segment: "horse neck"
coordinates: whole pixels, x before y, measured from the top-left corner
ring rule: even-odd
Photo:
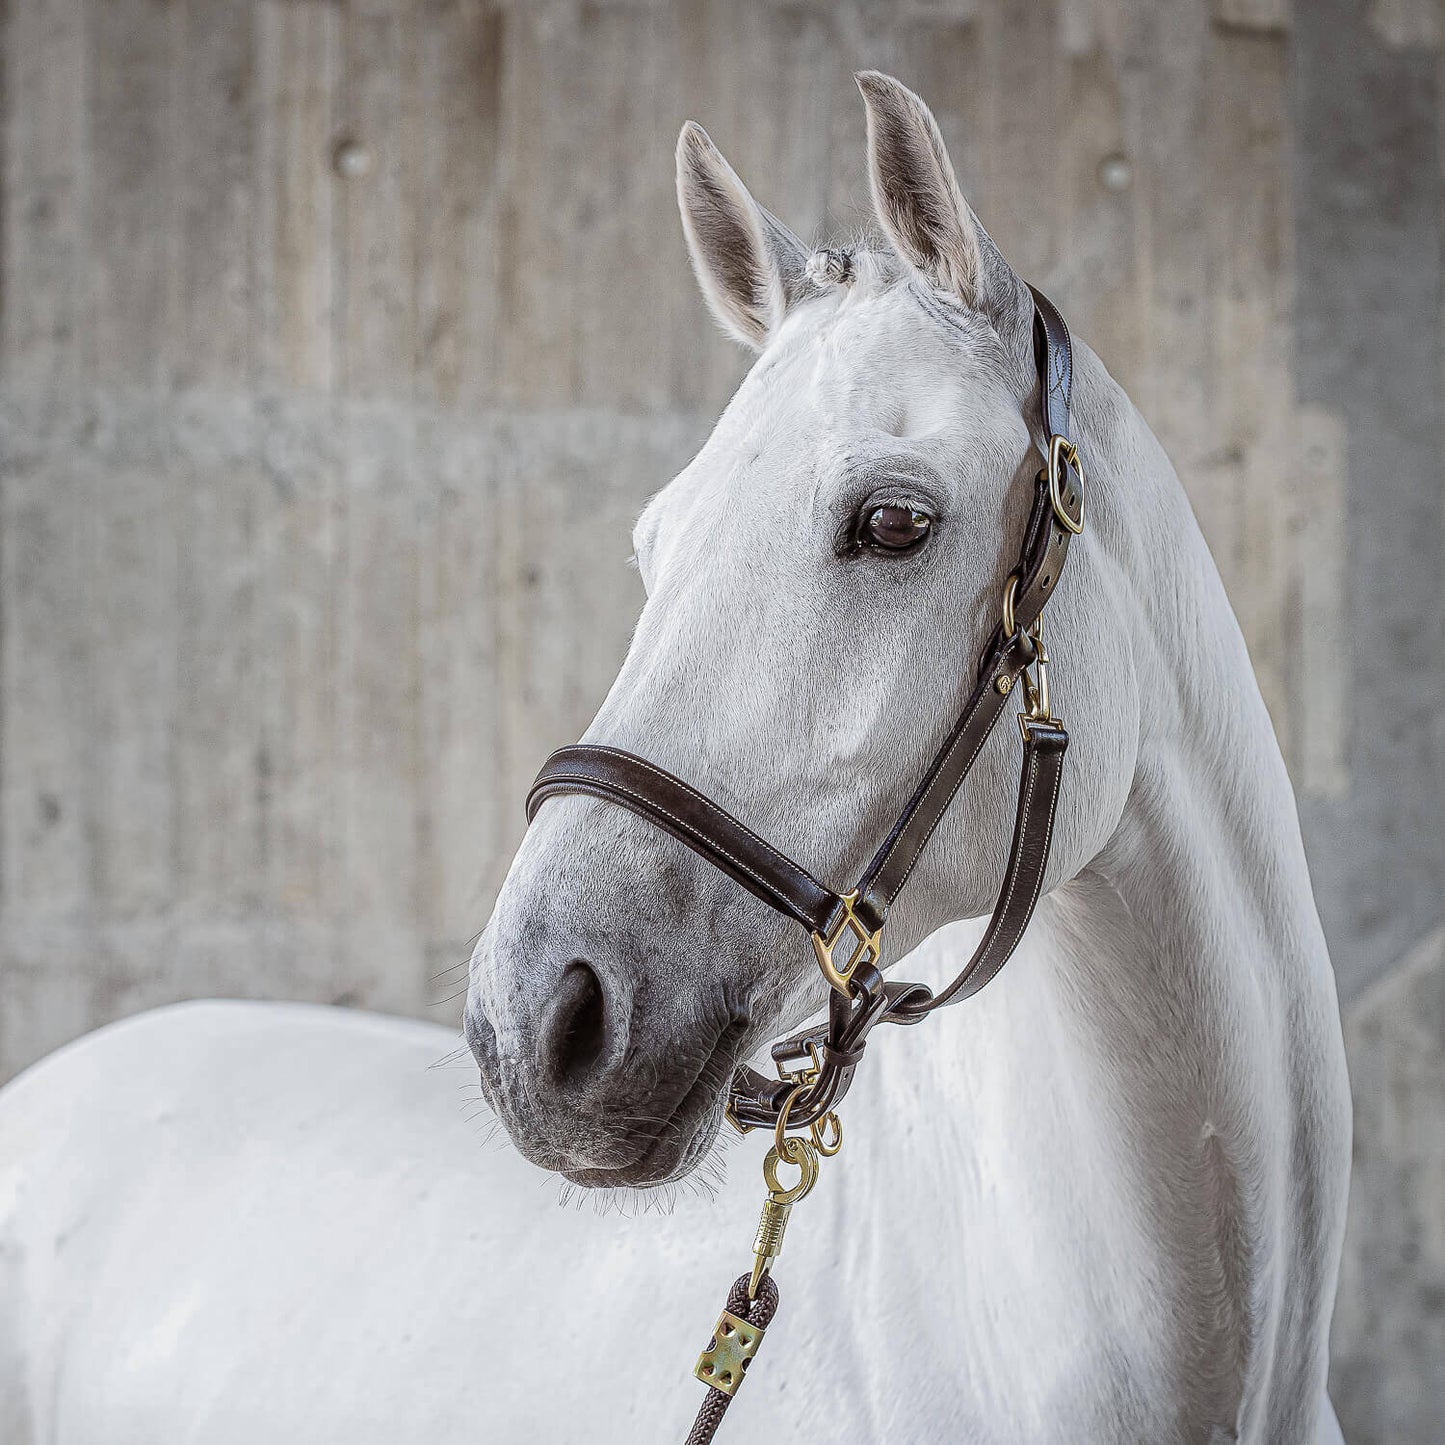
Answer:
[[[1127,799],[1116,823],[1078,875],[1046,896],[1016,960],[999,980],[960,1012],[967,1063],[960,1064],[956,1045],[941,1054],[938,1084],[974,1124],[991,1108],[1014,1106],[993,1096],[991,1078],[1011,1075],[1028,1080],[1029,1108],[1048,1090],[1093,1100],[1097,1109],[1129,1115],[1116,1132],[1139,1161],[1248,1121],[1252,1110],[1286,1114],[1283,1092],[1313,1070],[1334,1105],[1343,1079],[1333,978],[1309,882],[1292,791],[1237,623],[1183,490],[1157,440],[1088,348],[1080,348],[1074,423],[1088,466],[1097,580],[1128,599],[1119,647],[1092,666],[1134,666],[1139,686],[1139,738]],[[965,935],[949,931],[923,951],[924,976],[950,971],[927,963],[928,952],[961,953]]]
[[[1100,942],[1117,944],[1122,922],[1136,945],[1163,965],[1174,960],[1214,996],[1327,982],[1333,1004],[1332,976],[1311,889],[1291,784],[1234,613],[1179,481],[1155,437],[1097,360],[1088,354],[1081,369],[1080,409],[1086,430],[1094,417],[1107,412],[1113,437],[1100,440],[1098,455],[1128,457],[1128,467],[1100,471],[1106,512],[1119,520],[1108,539],[1113,562],[1124,574],[1132,608],[1129,640],[1140,692],[1140,736],[1132,787],[1119,824],[1074,888],[1062,890],[1057,912],[1072,931],[1103,932]]]
[[[1075,877],[1046,896],[1015,960],[999,979],[940,1029],[937,1085],[970,1125],[959,1137],[967,1152],[975,1150],[979,1121],[1000,1105],[990,1081],[1003,1075],[1027,1080],[1029,1110],[1048,1089],[1125,1104],[1135,1120],[1156,1119],[1159,1140],[1191,1138],[1250,1109],[1250,1099],[1276,1098],[1282,1070],[1317,1067],[1300,1061],[1312,1049],[1333,1077],[1331,1103],[1343,1078],[1333,977],[1311,890],[1292,790],[1236,619],[1177,476],[1147,425],[1090,351],[1078,348],[1074,428],[1088,466],[1094,576],[1078,566],[1070,584],[1110,586],[1123,599],[1120,640],[1108,655],[1081,660],[1092,667],[1134,667],[1139,695],[1138,743],[1123,811]],[[948,976],[972,949],[971,924],[937,933],[919,952],[916,972],[928,979]],[[1067,670],[1060,666],[1059,704],[1067,717]],[[1071,760],[1063,788],[1087,779]],[[1187,1129],[1171,1113],[1182,1108],[1189,1116]],[[1063,588],[1051,607],[1068,607]],[[1040,1030],[1050,1041],[1040,1057]]]
[[[937,1289],[941,1271],[954,1304],[938,1327],[973,1378],[1001,1378],[1045,1338],[1066,1352],[1104,1322],[1141,1374],[1199,1418],[1250,1419],[1266,1408],[1271,1379],[1287,1400],[1318,1400],[1344,1211],[1349,1103],[1332,975],[1310,888],[1291,789],[1236,621],[1180,486],[1157,441],[1095,360],[1085,353],[1075,407],[1083,455],[1129,459],[1113,476],[1098,460],[1089,468],[1097,544],[1135,608],[1118,655],[1138,666],[1142,697],[1138,758],[1119,821],[1079,875],[1046,897],[1015,961],[978,997],[928,1027],[880,1044],[871,1086],[848,1105],[865,1120],[849,1133],[865,1179],[893,1180],[900,1151],[908,1154],[926,1221],[956,1213],[972,1247],[931,1253],[907,1287]],[[922,977],[948,977],[977,940],[976,925],[955,925],[919,950]],[[880,1182],[872,1209],[897,1208]],[[935,1168],[917,1172],[920,1139]],[[899,1120],[923,1122],[899,1141]]]
[[[1332,1288],[1348,1146],[1348,1092],[1333,975],[1311,890],[1291,786],[1238,626],[1183,491],[1158,442],[1092,356],[1082,376],[1081,420],[1093,454],[1129,457],[1128,472],[1094,468],[1108,552],[1136,602],[1128,642],[1141,681],[1140,736],[1130,793],[1117,824],[1091,863],[1044,901],[1015,1013],[1045,1014],[1051,1052],[1039,1088],[1066,1095],[1091,1132],[1064,1130],[1045,1146],[1067,1151],[1073,1138],[1090,1140],[1080,1169],[1105,1169],[1112,1182],[1097,1187],[1101,1210],[1128,1208],[1163,1260],[1188,1258],[1190,1240],[1215,1239],[1228,1218],[1240,1257],[1208,1262],[1181,1286],[1210,1303],[1221,1372],[1234,1373],[1270,1308],[1250,1296],[1262,1277],[1251,1252],[1265,1237],[1287,1239],[1278,1262],[1323,1299]],[[1094,415],[1107,410],[1118,447],[1086,434]],[[1309,1216],[1322,1222],[1309,1238],[1281,1222]]]

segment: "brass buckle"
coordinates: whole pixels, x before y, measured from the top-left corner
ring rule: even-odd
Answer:
[[[741,1122],[737,1117],[735,1110],[736,1096],[730,1087],[727,1094],[723,1112],[724,1119],[740,1136],[744,1136],[757,1126]]]
[[[855,890],[841,898],[843,914],[828,936],[814,931],[811,937],[819,967],[828,983],[847,998],[851,998],[850,985],[855,971],[864,964],[876,964],[881,956],[880,940],[881,928],[870,932],[857,916],[854,907],[860,894]],[[849,956],[841,966],[836,961],[846,933],[849,938]]]
[[[1052,509],[1058,524],[1073,535],[1081,535],[1084,525],[1083,472],[1076,446],[1062,435],[1055,434],[1049,438],[1046,471]],[[1065,508],[1062,490],[1064,471],[1071,466],[1077,473],[1079,478],[1078,505],[1078,522],[1074,521]],[[1074,500],[1074,493],[1071,485],[1068,501]]]

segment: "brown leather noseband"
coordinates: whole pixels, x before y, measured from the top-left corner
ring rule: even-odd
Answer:
[[[772,1052],[782,1078],[773,1081],[744,1065],[733,1078],[726,1116],[741,1132],[756,1127],[804,1128],[829,1116],[849,1086],[869,1031],[881,1022],[913,1024],[940,1007],[974,995],[997,974],[1018,944],[1033,914],[1046,871],[1068,734],[1050,711],[1040,623],[1045,604],[1056,589],[1072,537],[1083,529],[1083,470],[1070,435],[1071,343],[1063,318],[1048,299],[1034,289],[1034,336],[1045,456],[1019,553],[1005,590],[1002,620],[982,652],[974,684],[961,715],[855,888],[845,895],[833,891],[691,785],[638,756],[608,746],[581,744],[560,749],[544,764],[526,800],[529,822],[543,802],[557,794],[591,794],[629,809],[670,833],[810,933],[821,970],[832,988],[828,1022],[778,1043]],[[879,969],[881,932],[894,902],[1018,685],[1028,704],[1019,717],[1024,752],[1013,836],[999,898],[981,942],[963,970],[937,995],[921,983],[885,983]]]

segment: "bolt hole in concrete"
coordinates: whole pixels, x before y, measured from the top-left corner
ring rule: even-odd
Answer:
[[[1099,163],[1097,172],[1100,185],[1107,191],[1114,193],[1121,193],[1127,191],[1133,183],[1133,166],[1129,158],[1121,153],[1116,152],[1105,156]]]
[[[332,155],[333,168],[338,176],[347,180],[360,180],[370,173],[373,158],[368,148],[358,140],[345,136],[335,144]]]

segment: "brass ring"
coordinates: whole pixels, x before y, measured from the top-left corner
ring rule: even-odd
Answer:
[[[797,1085],[788,1095],[781,1108],[775,1130],[775,1144],[778,1155],[795,1164],[797,1159],[789,1158],[789,1141],[786,1134],[788,1116],[795,1102],[810,1087],[806,1081]]]
[[[1002,609],[1002,619],[1005,637],[1011,639],[1018,634],[1015,606],[1020,575],[1015,571],[1007,578],[1004,590]],[[1026,635],[1037,646],[1041,644],[1043,619],[1041,612]]]
[[[838,1153],[842,1145],[842,1137],[841,1122],[836,1113],[830,1111],[814,1121],[810,1127],[810,1138],[813,1146],[822,1157],[832,1157]]]
[[[816,1181],[818,1171],[817,1156],[806,1140],[794,1136],[786,1141],[790,1147],[781,1157],[800,1169],[800,1177],[794,1185],[785,1189],[780,1185],[777,1174],[780,1152],[774,1147],[770,1147],[763,1161],[763,1175],[773,1202],[780,1204],[792,1204],[809,1193]]]
[[[1012,638],[1018,633],[1015,614],[1015,603],[1019,581],[1018,572],[1012,572],[1007,579],[1003,594],[1002,617],[1005,638]]]

